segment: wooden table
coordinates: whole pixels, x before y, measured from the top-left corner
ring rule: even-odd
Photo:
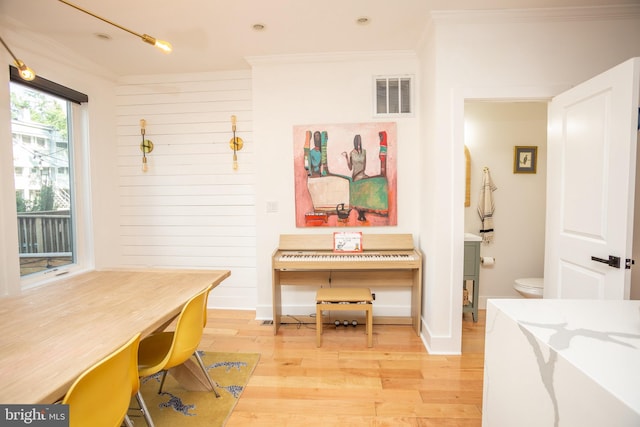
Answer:
[[[25,291],[17,296],[0,298],[0,404],[22,404],[51,403],[62,397],[76,378],[84,371],[120,346],[138,332],[145,336],[165,326],[178,315],[188,299],[210,284],[216,286],[231,274],[227,270],[150,270],[142,271],[110,270],[106,271],[94,271],[64,278],[43,286]]]

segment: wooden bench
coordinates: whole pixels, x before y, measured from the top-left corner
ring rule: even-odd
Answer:
[[[323,321],[322,314],[323,310],[330,311],[347,311],[364,310],[366,313],[366,325],[367,343],[368,347],[372,347],[372,303],[373,299],[370,289],[366,288],[321,288],[317,291],[316,298],[316,341],[317,347],[321,347],[321,340],[323,325]]]

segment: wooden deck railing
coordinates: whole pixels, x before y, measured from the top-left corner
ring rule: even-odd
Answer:
[[[72,242],[70,212],[68,211],[56,211],[31,213],[18,213],[18,223],[19,253],[23,256],[29,256],[26,254],[37,254],[40,256],[69,256],[72,251]]]

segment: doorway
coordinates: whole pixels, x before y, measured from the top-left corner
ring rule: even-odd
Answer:
[[[497,189],[493,193],[495,208],[493,219],[494,232],[491,243],[481,243],[481,256],[495,259],[494,265],[480,264],[480,288],[479,309],[485,309],[487,298],[520,298],[519,294],[512,288],[515,279],[525,277],[543,277],[544,265],[546,188],[547,101],[499,101],[467,100],[464,105],[465,143],[470,153],[470,165],[469,206],[464,207],[464,233],[479,234],[481,224],[477,211],[480,190],[482,182],[483,170],[486,166]],[[536,159],[534,172],[517,173],[514,169],[515,147],[535,147]]]
[[[479,307],[484,310],[487,298],[520,298],[512,285],[518,277],[543,277],[544,269],[546,175],[547,113],[547,101],[466,100],[464,104],[465,143],[470,155],[470,202],[464,212],[464,233],[479,234],[480,221],[477,212],[477,207],[483,167],[488,167],[497,189],[493,196],[496,206],[494,217],[495,232],[492,243],[481,243],[481,256],[495,258],[494,266],[481,266],[480,271],[480,290]],[[633,259],[637,262],[632,270],[630,299],[640,300],[640,242],[640,219],[640,171],[636,170],[636,185]],[[514,150],[515,146],[537,146],[537,165],[536,174],[514,173]],[[640,149],[636,159],[640,164]]]

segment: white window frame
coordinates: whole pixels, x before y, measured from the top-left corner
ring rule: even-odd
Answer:
[[[91,221],[89,212],[90,190],[88,185],[89,179],[89,165],[86,144],[87,139],[86,134],[86,104],[79,105],[69,101],[70,109],[69,137],[70,145],[71,173],[70,180],[75,189],[72,193],[72,204],[74,208],[72,222],[75,261],[69,264],[26,276],[20,278],[21,289],[27,289],[41,285],[56,279],[62,275],[88,270],[91,257],[88,253],[89,243],[87,238],[90,234],[89,225]]]
[[[86,271],[94,267],[94,255],[91,240],[93,225],[91,217],[90,171],[88,119],[88,103],[84,101],[80,104],[70,102],[69,140],[73,143],[69,146],[72,165],[71,176],[75,190],[72,195],[74,206],[73,224],[75,245],[75,259],[74,263],[51,270],[20,277],[18,235],[16,224],[17,211],[15,203],[3,204],[0,210],[0,267],[0,296],[17,294],[23,290],[42,285],[57,279],[59,275],[73,274]],[[11,200],[15,200],[14,170],[13,165],[12,144],[1,144],[0,149],[0,194],[11,195]],[[0,87],[0,102],[4,102],[7,108],[0,109],[0,134],[11,138],[10,94],[10,84]],[[0,73],[0,77],[9,82],[9,73],[6,68],[4,73]]]

